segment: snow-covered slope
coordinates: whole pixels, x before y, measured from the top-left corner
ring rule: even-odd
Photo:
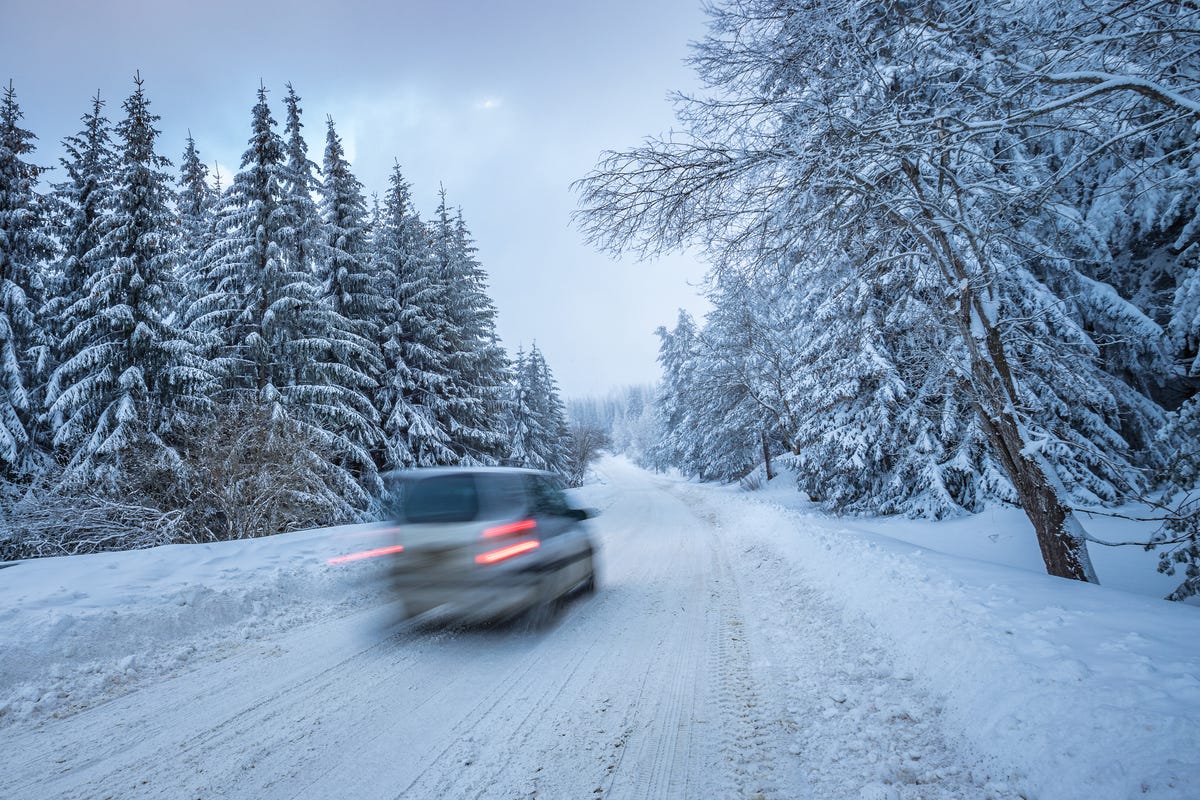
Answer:
[[[506,635],[354,633],[363,620],[390,613],[375,563],[328,564],[337,555],[369,549],[387,537],[382,527],[358,526],[238,542],[26,562],[0,570],[0,749],[17,756],[0,780],[0,795],[79,797],[123,787],[126,796],[312,797],[351,777],[358,797],[422,796],[420,792],[541,791],[544,796],[692,796],[699,785],[730,796],[888,798],[1195,798],[1200,776],[1200,610],[1132,592],[1051,579],[1021,558],[1022,521],[1004,512],[938,525],[901,520],[839,521],[795,507],[794,494],[776,486],[756,494],[653,476],[610,458],[579,499],[605,510],[596,527],[603,549],[601,593],[593,601],[571,605],[559,627],[532,641]],[[412,758],[378,760],[403,743]],[[222,753],[206,752],[205,741],[221,741]],[[994,564],[993,547],[1009,554]]]
[[[946,718],[980,750],[1012,765],[1042,798],[1196,797],[1200,791],[1200,607],[1167,602],[1156,597],[1049,577],[1042,572],[1033,535],[1021,513],[1003,509],[947,524],[896,520],[846,521],[795,509],[794,492],[778,488],[759,497],[695,484],[679,490],[711,503],[716,495],[730,495],[720,506],[723,525],[745,540],[765,543],[783,562],[844,607],[848,624],[869,623],[891,642],[894,658],[945,699]],[[1102,552],[1099,569],[1123,585],[1167,592],[1172,584],[1154,572],[1154,559],[1137,549]],[[921,541],[956,553],[951,555],[904,540]],[[983,560],[997,555],[1018,567]]]
[[[145,681],[223,653],[240,641],[260,639],[315,619],[346,612],[378,600],[379,583],[361,580],[371,565],[360,566],[353,577],[327,564],[329,558],[370,548],[387,534],[385,525],[362,525],[294,533],[266,538],[196,545],[170,545],[147,550],[31,560],[0,569],[0,727],[19,719],[68,714],[125,692]]]

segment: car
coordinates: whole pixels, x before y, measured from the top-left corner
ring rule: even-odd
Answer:
[[[436,467],[393,472],[384,475],[386,511],[395,525],[392,576],[409,618],[434,611],[457,622],[488,622],[521,617],[532,628],[542,628],[554,618],[561,600],[572,594],[596,591],[596,546],[586,523],[597,512],[572,506],[566,496],[560,478],[549,472],[511,467]]]

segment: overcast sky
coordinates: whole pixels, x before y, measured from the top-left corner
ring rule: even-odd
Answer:
[[[189,128],[205,161],[235,170],[249,136],[250,112],[260,80],[268,87],[276,120],[283,120],[282,97],[290,80],[301,97],[310,158],[321,163],[327,114],[333,117],[357,176],[369,192],[383,194],[392,163],[398,158],[423,217],[432,217],[441,183],[473,232],[499,313],[498,330],[510,352],[537,340],[567,397],[602,393],[613,387],[657,379],[655,327],[673,324],[679,306],[700,314],[706,306],[696,292],[705,269],[684,255],[647,263],[612,259],[589,248],[569,220],[576,200],[568,185],[590,170],[601,150],[628,148],[674,124],[668,91],[693,87],[695,78],[682,61],[705,27],[699,0],[395,0],[339,2],[227,0],[0,0],[0,79],[12,79],[27,127],[39,137],[35,161],[56,167],[62,138],[76,132],[97,88],[114,123],[140,69],[152,107],[161,117],[160,151],[177,165]]]

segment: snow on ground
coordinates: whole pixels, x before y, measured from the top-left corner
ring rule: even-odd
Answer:
[[[891,800],[914,798],[1194,798],[1200,782],[1200,608],[1158,600],[1171,585],[1153,574],[1153,559],[1131,548],[1095,555],[1103,587],[1045,577],[1022,517],[1004,509],[946,523],[834,519],[805,508],[782,480],[755,494],[647,474],[616,458],[599,465],[600,481],[579,491],[582,501],[606,510],[597,527],[603,548],[601,591],[594,601],[572,605],[560,627],[534,642],[476,635],[362,639],[350,626],[389,609],[372,562],[330,566],[329,558],[386,544],[384,526],[357,526],[244,541],[25,562],[0,570],[0,746],[16,757],[0,789],[29,786],[46,769],[57,777],[42,796],[73,797],[124,786],[128,796],[313,797],[352,778],[358,797],[422,796],[423,791],[509,794],[539,786],[543,796],[688,797],[705,785],[716,795]],[[415,765],[387,760],[390,784],[377,775],[381,756],[402,745],[429,758]],[[96,731],[143,732],[136,742],[97,743]],[[221,741],[237,762],[196,749],[207,740]],[[420,688],[442,674],[449,682],[432,696]],[[259,689],[245,681],[274,663]],[[263,729],[287,718],[286,732]],[[354,695],[360,682],[376,695]]]
[[[247,540],[194,545],[171,545],[146,550],[39,559],[16,563],[0,571],[0,727],[25,718],[35,719],[71,713],[131,690],[144,681],[220,654],[238,641],[261,639],[332,613],[346,613],[371,602],[381,586],[370,581],[348,580],[345,572],[330,568],[327,559],[371,548],[388,534],[385,525],[357,525]]]
[[[925,686],[946,699],[946,717],[980,750],[1014,766],[1040,797],[1197,797],[1200,788],[1200,607],[1159,600],[1177,581],[1155,573],[1156,558],[1138,548],[1092,549],[1102,587],[1045,576],[1030,525],[1018,510],[996,509],[965,519],[936,523],[903,519],[837,520],[805,508],[783,478],[759,494],[692,484],[688,489],[698,500],[725,493],[721,520],[756,548],[773,548],[815,588],[843,604],[849,619],[867,621],[893,644],[892,653]],[[1147,526],[1131,531],[1110,517],[1088,520],[1091,533],[1116,540],[1145,535]]]

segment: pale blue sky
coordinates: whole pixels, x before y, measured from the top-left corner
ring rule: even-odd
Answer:
[[[74,133],[97,88],[108,101],[107,114],[115,122],[138,69],[163,129],[160,151],[177,163],[189,128],[205,161],[235,169],[248,137],[249,114],[260,79],[270,89],[277,120],[285,83],[292,81],[301,97],[311,158],[321,162],[325,115],[333,115],[358,177],[370,191],[383,192],[393,159],[399,159],[424,217],[432,214],[441,182],[474,233],[499,312],[499,333],[511,351],[536,339],[568,397],[657,378],[655,326],[673,323],[679,306],[702,310],[695,287],[704,269],[683,255],[651,264],[611,259],[588,248],[568,220],[575,203],[568,184],[588,171],[601,150],[627,147],[673,126],[668,91],[693,87],[694,78],[682,60],[705,27],[699,0],[517,1],[410,0],[330,3],[143,0],[0,0],[0,78],[13,80],[28,128],[40,137],[36,161],[56,165],[62,137]]]

